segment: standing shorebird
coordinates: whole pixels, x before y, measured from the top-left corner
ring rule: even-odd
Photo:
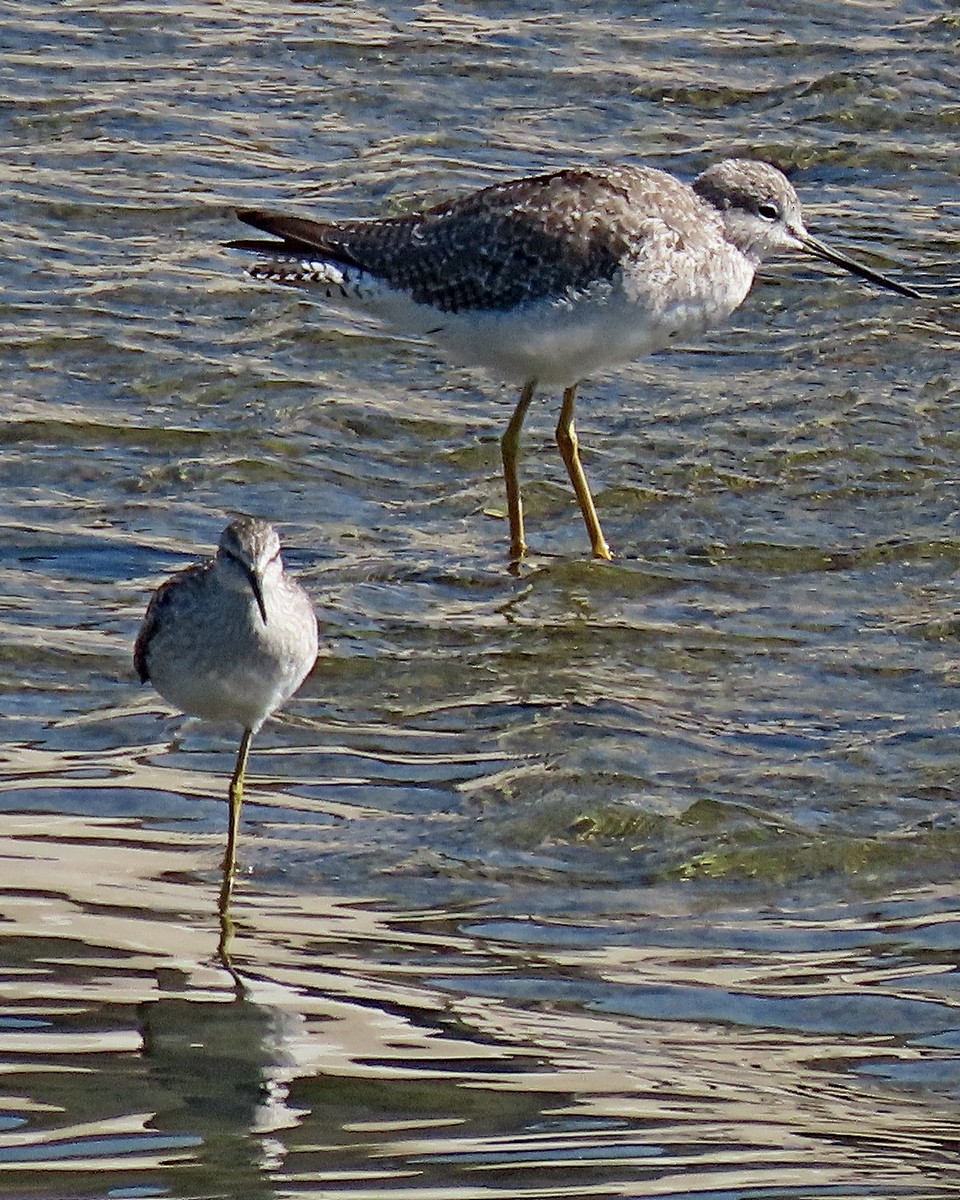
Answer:
[[[243,731],[229,792],[229,825],[221,905],[226,905],[232,886],[245,771],[251,743],[264,721],[296,692],[317,660],[318,628],[313,604],[302,586],[283,570],[279,537],[271,525],[257,518],[240,517],[223,530],[214,560],[184,569],[162,584],[152,597],[135,644],[134,665],[142,683],[149,680],[165,699],[188,715],[239,725]]]
[[[581,464],[574,422],[575,389],[592,372],[664,348],[674,338],[696,335],[726,319],[745,300],[762,259],[778,251],[802,251],[907,297],[921,294],[824,245],[805,230],[796,191],[781,172],[765,162],[729,158],[707,169],[689,185],[660,170],[628,165],[567,170],[498,184],[411,215],[361,221],[325,222],[248,210],[237,212],[242,221],[282,240],[242,239],[229,245],[267,256],[250,269],[255,278],[311,287],[325,297],[370,313],[402,331],[429,339],[462,363],[485,367],[502,380],[521,384],[520,398],[501,443],[509,517],[511,558],[519,560],[526,550],[517,463],[521,428],[537,385],[559,385],[564,391],[556,439],[579,504],[595,557],[611,558]]]

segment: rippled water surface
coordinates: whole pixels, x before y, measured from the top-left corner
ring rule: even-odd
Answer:
[[[960,9],[936,3],[574,5],[262,3],[146,5],[23,0],[5,13],[0,53],[3,403],[0,449],[0,912],[0,1195],[43,1197],[275,1197],[926,1196],[957,1195],[960,1120],[958,616],[960,409],[956,364]],[[481,183],[571,163],[638,157],[686,177],[730,153],[765,156],[790,170],[814,232],[926,290],[918,303],[791,261],[770,264],[727,329],[583,385],[577,423],[614,563],[593,563],[552,437],[559,398],[545,393],[529,416],[523,470],[532,558],[519,573],[507,570],[498,441],[516,399],[511,390],[296,293],[253,282],[229,249],[240,204],[353,217],[389,213]],[[301,694],[261,732],[252,757],[227,963],[218,954],[217,897],[235,734],[180,718],[133,676],[131,645],[152,587],[209,549],[235,510],[274,520],[321,617],[324,654]]]

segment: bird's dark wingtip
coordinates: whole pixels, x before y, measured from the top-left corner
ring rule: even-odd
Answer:
[[[299,255],[314,252],[322,245],[326,227],[321,223],[298,217],[253,209],[237,209],[236,214],[240,221],[277,239],[276,241],[263,241],[252,239],[235,239],[226,244],[230,247],[260,253]]]
[[[236,209],[235,214],[241,222],[254,228],[273,235],[276,240],[249,238],[231,239],[223,244],[226,248],[261,254],[274,254],[285,245],[283,236],[276,228],[277,216],[262,210],[250,209]]]

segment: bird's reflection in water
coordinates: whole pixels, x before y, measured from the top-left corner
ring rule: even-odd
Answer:
[[[141,1014],[144,1059],[149,1069],[156,1124],[162,1128],[188,1129],[202,1140],[196,1168],[204,1177],[217,1176],[231,1180],[230,1193],[247,1197],[272,1196],[263,1173],[278,1169],[286,1153],[283,1143],[271,1135],[299,1124],[307,1112],[290,1104],[287,1081],[297,1075],[296,1048],[304,1039],[304,1017],[287,1007],[252,1001],[250,990],[230,964],[236,991],[232,1000],[210,1002],[172,996],[142,1005]]]

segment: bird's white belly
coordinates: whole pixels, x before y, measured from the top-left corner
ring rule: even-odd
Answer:
[[[286,625],[281,614],[272,613],[268,602],[268,624],[264,627],[252,594],[249,599],[223,589],[213,593],[197,587],[195,596],[184,596],[176,621],[166,621],[157,628],[146,651],[150,682],[163,697],[186,714],[217,722],[231,722],[254,730],[297,690],[316,656],[314,627],[313,655],[305,667],[311,648],[309,635]],[[307,613],[313,615],[308,601],[304,600]]]
[[[429,336],[454,359],[465,364],[485,367],[501,380],[521,384],[534,380],[546,385],[570,386],[604,368],[630,360],[663,347],[672,333],[651,326],[642,313],[620,302],[598,304],[580,301],[566,306],[553,302],[542,302],[509,312],[472,312],[446,315],[442,326]]]
[[[217,664],[204,663],[203,670],[185,672],[158,655],[151,664],[151,681],[161,695],[182,712],[216,722],[234,723],[245,728],[258,728],[267,713],[284,702],[294,689],[291,681],[272,663],[273,674],[265,678],[261,671],[259,662],[238,662],[226,652]]]
[[[727,318],[744,299],[752,282],[753,270],[747,263],[734,260],[721,285],[705,272],[694,287],[673,287],[669,279],[655,289],[631,290],[631,278],[600,282],[581,292],[537,300],[509,309],[467,309],[449,313],[415,301],[363,272],[343,270],[338,286],[328,289],[325,297],[353,309],[361,309],[398,331],[429,340],[462,365],[482,366],[504,382],[571,386],[598,371],[664,348],[675,337],[697,333]]]

